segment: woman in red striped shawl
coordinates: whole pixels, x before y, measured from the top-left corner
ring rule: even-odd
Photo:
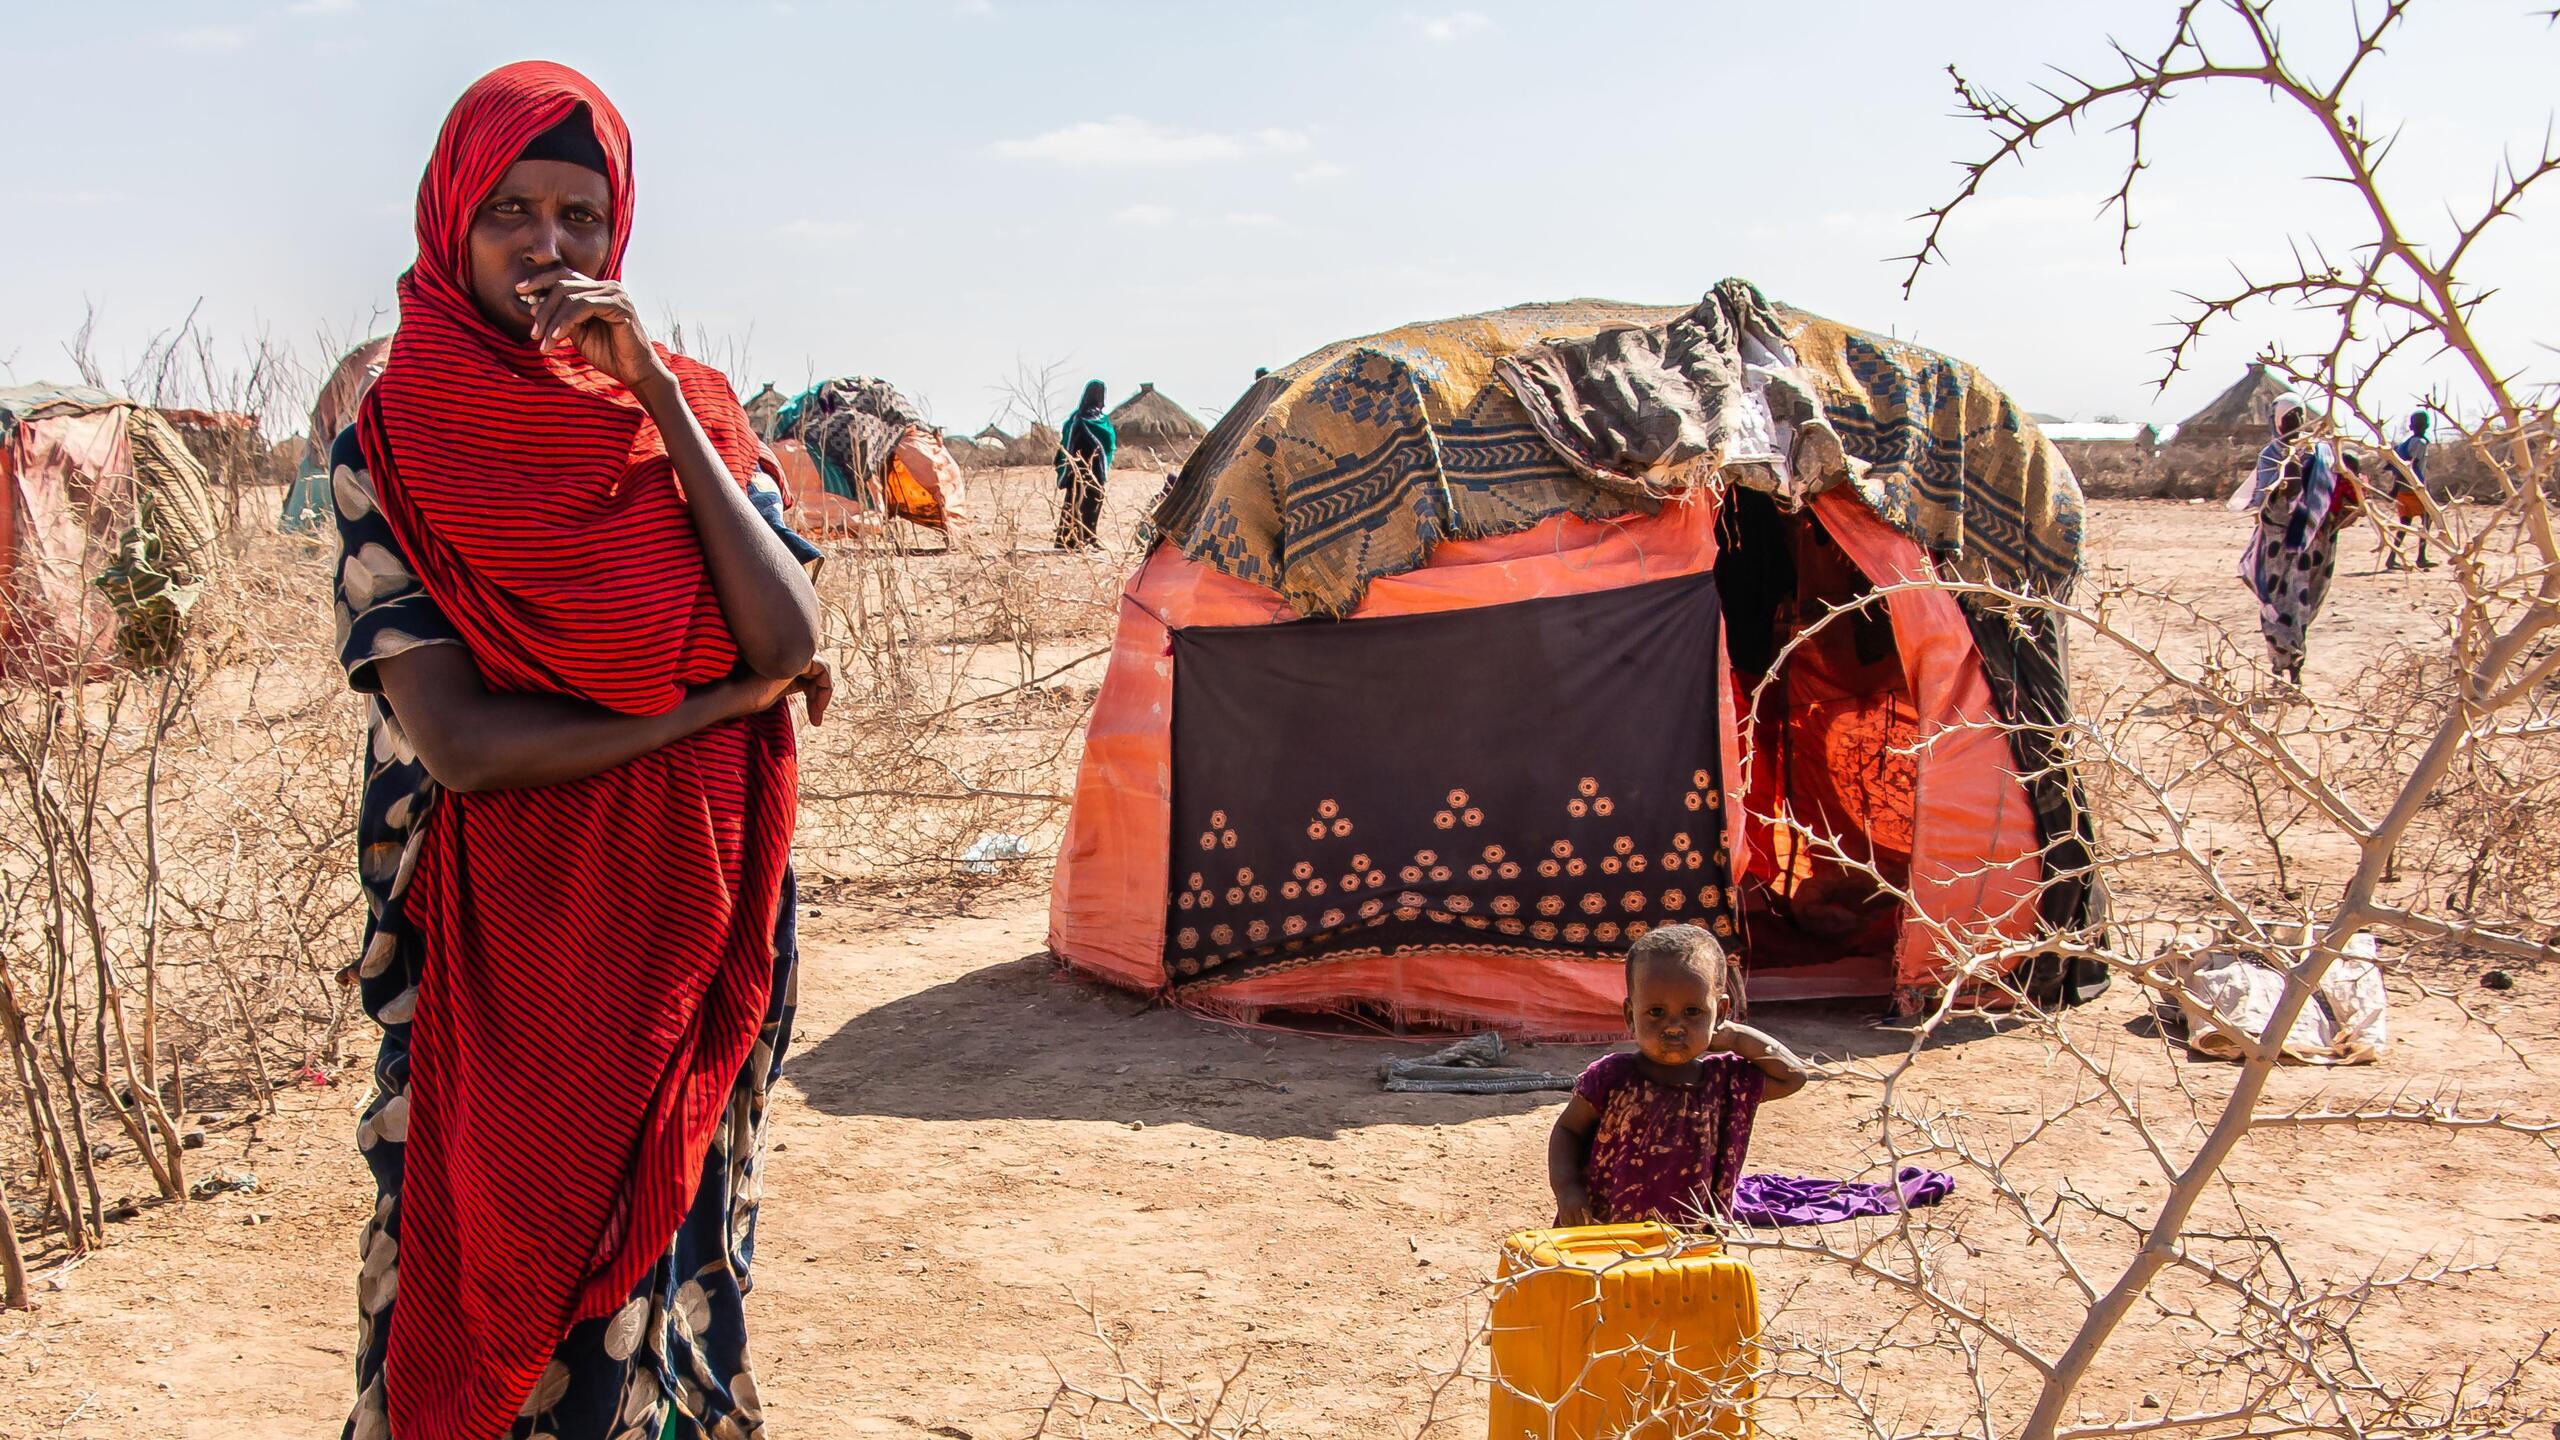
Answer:
[[[634,215],[629,142],[620,115],[589,80],[561,66],[528,62],[475,82],[449,115],[419,187],[416,262],[400,281],[401,320],[385,372],[332,454],[342,544],[337,624],[350,682],[374,696],[359,844],[370,919],[357,975],[385,1038],[358,1137],[380,1191],[363,1243],[357,1402],[347,1434],[415,1440],[731,1438],[762,1433],[742,1324],[765,1098],[790,1027],[794,739],[784,697],[802,692],[813,724],[829,696],[805,545],[750,500],[760,450],[740,406],[717,372],[651,343],[619,275]]]

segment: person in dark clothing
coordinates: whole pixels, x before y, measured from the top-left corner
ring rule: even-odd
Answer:
[[[1058,485],[1062,493],[1056,544],[1062,549],[1085,548],[1098,544],[1098,528],[1109,467],[1116,451],[1116,434],[1105,410],[1106,388],[1097,378],[1087,383],[1078,409],[1062,425],[1055,465]]]

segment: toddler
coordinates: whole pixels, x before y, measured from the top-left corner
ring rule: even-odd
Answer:
[[[1728,958],[1712,934],[1698,926],[1676,925],[1649,931],[1630,948],[1626,958],[1626,1016],[1637,1051],[1607,1054],[1583,1071],[1549,1138],[1548,1161],[1558,1227],[1649,1220],[1688,1224],[1729,1211],[1758,1103],[1794,1094],[1808,1079],[1800,1061],[1769,1035],[1725,1019],[1730,990]]]

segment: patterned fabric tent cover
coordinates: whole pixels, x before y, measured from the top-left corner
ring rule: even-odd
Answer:
[[[1524,955],[1465,931],[1480,919],[1499,932],[1509,900],[1534,946],[1542,896],[1496,892],[1476,909],[1369,896],[1388,906],[1371,925],[1440,924],[1443,942],[1350,935],[1289,950],[1291,921],[1330,932],[1334,916],[1255,908],[1287,905],[1282,881],[1204,874],[1184,907],[1204,842],[1225,870],[1273,868],[1279,853],[1236,857],[1271,845],[1258,790],[1202,770],[1184,749],[1183,687],[1195,720],[1237,732],[1281,706],[1286,689],[1201,715],[1203,676],[1246,675],[1221,649],[1279,659],[1283,642],[1222,641],[1217,627],[1294,628],[1300,617],[1354,620],[1353,627],[1309,626],[1295,683],[1346,698],[1382,691],[1411,709],[1404,720],[1340,716],[1381,736],[1368,760],[1331,763],[1328,778],[1464,768],[1458,743],[1505,707],[1441,712],[1465,670],[1413,685],[1421,662],[1371,663],[1348,640],[1376,624],[1448,629],[1449,654],[1548,686],[1578,649],[1537,639],[1525,605],[1565,617],[1568,599],[1719,570],[1718,515],[1738,509],[1735,488],[1771,490],[1873,586],[1936,577],[2066,596],[2081,566],[2082,497],[2066,463],[2003,391],[1965,361],[1772,304],[1733,280],[1691,310],[1590,300],[1536,305],[1403,327],[1330,346],[1257,380],[1156,501],[1147,563],[1131,579],[1052,891],[1051,947],[1081,970],[1214,1010],[1370,1007],[1405,1019],[1490,1023],[1531,1033],[1597,1033],[1616,1013],[1604,959]],[[1865,948],[1836,966],[1789,958],[1772,995],[1893,993],[1899,1005],[1919,1004],[1945,959],[1934,926],[2067,929],[2103,918],[2080,871],[2088,814],[2060,749],[2071,706],[2059,627],[2051,617],[1937,589],[1889,598],[1893,687],[1849,707],[1849,719],[1890,721],[1917,762],[1898,803],[1866,794],[1846,723],[1794,737],[1796,801],[1837,790],[1880,812],[1861,823],[1908,854],[1913,909],[1881,937],[1893,957],[1883,972]],[[1548,733],[1573,744],[1511,748],[1533,784],[1610,747],[1601,705],[1548,719]],[[1436,740],[1418,748],[1390,737],[1420,723]],[[1738,422],[1735,405],[1761,404],[1758,429]]]
[[[1499,361],[1546,341],[1584,340],[1616,327],[1665,328],[1691,312],[1580,299],[1411,325],[1328,347],[1260,379],[1227,414],[1155,505],[1153,533],[1185,555],[1235,577],[1280,590],[1302,613],[1341,616],[1357,606],[1370,581],[1420,567],[1441,540],[1511,534],[1563,513],[1593,520],[1653,510],[1644,488],[1598,486],[1559,454],[1496,372]],[[1855,465],[1857,493],[1879,516],[1969,577],[2059,593],[2077,573],[2082,530],[2081,494],[2067,467],[2022,410],[1964,361],[1780,305],[1767,306]],[[1704,304],[1756,302],[1757,292],[1728,280]]]

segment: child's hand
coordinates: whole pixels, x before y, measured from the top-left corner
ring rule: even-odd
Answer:
[[[1705,1049],[1710,1053],[1732,1053],[1751,1059],[1766,1049],[1764,1044],[1755,1048],[1752,1041],[1766,1039],[1746,1026],[1730,1021],[1720,1024],[1706,1042]]]
[[[1577,1190],[1558,1193],[1557,1209],[1553,1224],[1557,1228],[1584,1226],[1594,1224],[1587,1192]]]
[[[1763,1100],[1783,1098],[1800,1090],[1810,1077],[1808,1067],[1780,1042],[1765,1033],[1739,1023],[1725,1023],[1710,1038],[1707,1049],[1732,1053],[1759,1068],[1767,1078],[1763,1093]]]

